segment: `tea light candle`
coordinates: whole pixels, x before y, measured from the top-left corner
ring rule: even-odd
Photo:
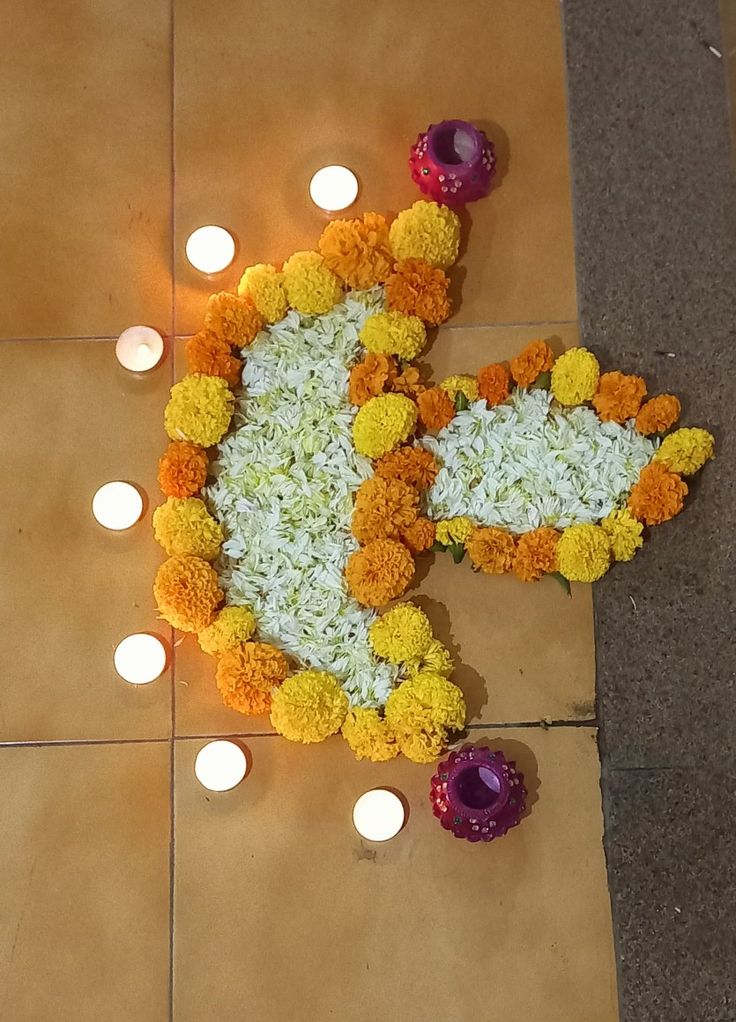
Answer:
[[[315,204],[327,212],[335,212],[345,209],[354,203],[359,189],[357,178],[354,173],[344,166],[333,165],[322,168],[315,173],[311,180],[309,188],[310,196]]]
[[[151,370],[160,362],[164,349],[163,337],[151,327],[136,325],[128,328],[122,332],[117,341],[115,350],[117,359],[124,368],[134,372],[145,372]]]
[[[235,253],[235,242],[231,234],[222,227],[214,225],[206,225],[197,229],[189,236],[185,248],[187,259],[194,268],[208,275],[218,273],[228,267],[233,260]]]
[[[117,531],[125,530],[135,524],[139,519],[143,510],[143,499],[136,487],[126,482],[114,481],[105,484],[98,489],[94,495],[92,502],[92,512],[97,522],[106,528]]]
[[[155,636],[145,633],[136,633],[128,636],[121,641],[115,649],[113,658],[116,671],[123,680],[135,685],[144,685],[156,680],[164,671],[166,664],[166,650],[162,642]]]
[[[405,810],[401,799],[394,793],[385,789],[375,789],[365,793],[356,801],[353,811],[353,822],[358,833],[367,840],[374,842],[383,842],[395,837],[403,827],[405,820]]]
[[[198,752],[195,762],[195,774],[200,783],[209,790],[219,792],[230,790],[240,783],[246,774],[247,766],[247,758],[241,747],[230,740],[216,740],[207,744]]]

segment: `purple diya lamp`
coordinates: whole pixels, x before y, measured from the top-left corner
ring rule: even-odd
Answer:
[[[496,163],[494,146],[487,138],[484,132],[467,121],[457,120],[446,120],[429,127],[427,131],[420,134],[411,150],[409,162],[413,179],[428,198],[450,206],[458,206],[482,198],[488,194]]]
[[[451,830],[456,838],[463,838],[472,842],[489,841],[502,836],[511,828],[519,824],[524,811],[527,791],[523,784],[523,774],[517,771],[514,762],[507,761],[503,753],[489,748],[466,745],[460,751],[451,753],[448,760],[439,765],[437,774],[432,778],[430,798],[435,816],[439,818],[444,829]]]

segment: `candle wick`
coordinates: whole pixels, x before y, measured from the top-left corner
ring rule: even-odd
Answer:
[[[141,342],[139,345],[139,351],[143,354],[151,354],[151,349],[149,344],[145,342]]]

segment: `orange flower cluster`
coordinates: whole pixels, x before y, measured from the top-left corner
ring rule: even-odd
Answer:
[[[440,387],[432,387],[419,394],[416,399],[420,419],[426,428],[433,431],[438,431],[448,425],[455,415],[454,403],[446,391]]]
[[[426,489],[432,485],[436,477],[438,469],[435,459],[431,452],[422,447],[409,445],[405,445],[397,448],[381,457],[374,465],[375,474],[386,479],[397,479],[419,490]]]
[[[514,561],[515,551],[515,540],[511,534],[502,529],[494,527],[479,527],[474,530],[466,544],[467,549],[474,566],[487,574],[502,574],[511,570]]]
[[[233,347],[241,348],[250,345],[264,325],[263,320],[249,297],[242,297],[226,290],[211,295],[207,303],[204,320],[205,329]]]
[[[653,398],[643,404],[636,417],[636,429],[645,436],[664,432],[671,427],[678,421],[681,411],[681,406],[677,396],[665,394]]]
[[[623,374],[619,371],[604,373],[600,378],[597,391],[592,400],[593,405],[600,419],[605,422],[612,421],[622,424],[637,415],[646,393],[646,383],[640,376]]]
[[[188,442],[180,441],[172,441],[159,461],[158,472],[158,484],[166,497],[184,498],[192,496],[200,491],[206,480],[208,468],[208,460],[206,452],[203,448]]]
[[[241,361],[231,354],[231,343],[204,329],[193,336],[186,342],[185,349],[188,370],[189,374],[202,374],[221,377],[226,380],[231,388],[236,387],[240,379]]]
[[[371,398],[384,392],[386,384],[394,380],[397,374],[396,362],[391,355],[368,353],[363,361],[354,366],[350,373],[349,386],[349,397],[352,405],[361,406]]]
[[[508,398],[510,391],[510,374],[506,366],[500,363],[486,365],[477,374],[480,396],[485,399],[489,406],[494,406],[500,404]]]
[[[216,682],[224,704],[230,708],[247,715],[259,715],[271,710],[271,690],[283,682],[288,673],[288,664],[282,652],[275,647],[266,643],[249,641],[240,644],[222,654],[217,662]]]
[[[658,462],[653,462],[642,469],[638,481],[633,487],[629,496],[628,507],[634,517],[647,525],[656,525],[671,519],[682,510],[684,498],[688,491],[688,486],[679,475],[670,471]]]
[[[402,531],[401,538],[403,542],[409,550],[415,556],[429,549],[435,541],[436,535],[436,529],[435,525],[431,520],[420,516],[409,526]]]
[[[361,484],[356,495],[352,523],[352,532],[362,545],[376,539],[400,539],[404,530],[413,524],[418,516],[418,494],[415,489],[398,479],[388,479],[376,475]]]
[[[388,225],[382,215],[374,213],[365,213],[361,219],[334,220],[327,225],[319,241],[319,248],[328,268],[352,288],[366,289],[385,281],[391,272],[393,258],[390,250]]]
[[[416,315],[428,325],[435,326],[445,321],[450,313],[450,301],[448,295],[449,280],[443,270],[435,268],[421,259],[407,259],[397,263],[395,270],[386,282],[386,292],[389,308],[410,315]]]
[[[513,571],[520,580],[530,582],[539,580],[543,575],[556,571],[556,548],[560,535],[554,528],[542,527],[523,534],[517,540],[513,563]]]
[[[375,539],[351,555],[347,564],[345,574],[351,593],[362,605],[380,607],[402,594],[412,580],[414,573],[414,562],[411,554],[405,545],[392,539]]]
[[[541,373],[551,371],[554,361],[554,354],[550,346],[544,340],[535,340],[526,346],[519,355],[510,360],[510,373],[517,385],[525,388],[532,385]]]
[[[400,393],[405,395],[416,401],[419,394],[423,393],[427,388],[422,384],[419,370],[414,365],[406,364],[403,369],[402,373],[393,380],[391,384],[391,390],[396,393]]]

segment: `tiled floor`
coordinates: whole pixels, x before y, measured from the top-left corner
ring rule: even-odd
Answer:
[[[427,355],[436,374],[475,368],[543,335],[560,348],[577,340],[562,46],[558,2],[501,0],[481,16],[476,5],[384,3],[349,10],[336,1],[210,5],[167,2],[74,4],[57,13],[35,0],[23,17],[1,14],[9,59],[1,72],[17,100],[0,111],[0,135],[19,156],[3,198],[10,226],[0,237],[0,258],[10,274],[0,324],[0,418],[11,487],[1,516],[3,629],[0,746],[6,824],[0,837],[7,890],[0,913],[0,1019],[49,1022],[58,1018],[195,1022],[213,1015],[306,1022],[333,1014],[345,1021],[503,1016],[509,1022],[616,1022],[615,977],[603,853],[594,707],[594,649],[590,590],[577,586],[570,601],[552,581],[528,588],[511,579],[487,580],[438,560],[424,573],[416,595],[458,657],[476,740],[491,738],[519,758],[534,793],[530,819],[496,846],[478,848],[452,841],[430,817],[426,799],[431,767],[357,764],[338,739],[312,750],[294,747],[219,705],[208,662],[190,640],[176,648],[172,670],[149,688],[128,687],[114,676],[110,654],[118,638],[136,629],[159,630],[149,586],[160,555],[150,536],[150,514],[129,534],[102,533],[88,514],[92,492],[107,478],[130,478],[156,503],[155,468],[164,441],[160,415],[176,366],[171,358],[146,380],[130,379],[115,365],[110,338],[135,321],[148,323],[185,335],[198,327],[207,291],[234,284],[235,272],[211,283],[195,276],[181,258],[183,238],[200,222],[223,222],[239,235],[238,267],[314,245],[323,223],[305,196],[310,171],[329,159],[351,164],[362,179],[358,209],[396,210],[416,198],[404,164],[409,143],[429,120],[460,113],[487,127],[499,145],[501,180],[491,199],[472,208],[460,273],[462,303]],[[243,785],[225,796],[209,796],[196,784],[191,766],[202,735],[246,733],[254,767]],[[400,788],[412,807],[407,828],[386,848],[361,844],[349,823],[352,803],[359,792],[382,783]],[[570,726],[525,726],[548,718]]]

